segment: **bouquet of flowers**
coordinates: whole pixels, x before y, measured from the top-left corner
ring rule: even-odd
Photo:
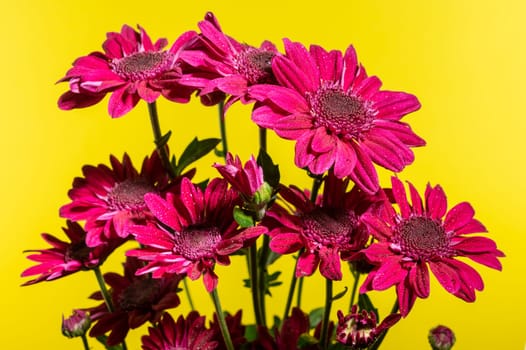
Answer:
[[[67,337],[81,337],[85,349],[89,349],[88,337],[94,337],[108,349],[126,349],[127,333],[149,322],[148,333],[141,337],[142,349],[378,349],[389,329],[409,315],[417,299],[429,297],[431,273],[448,293],[471,303],[484,286],[480,275],[466,260],[500,270],[502,253],[492,239],[476,234],[487,230],[474,216],[474,209],[467,201],[448,207],[446,195],[440,185],[417,189],[410,181],[403,182],[397,175],[415,159],[412,148],[426,145],[401,118],[421,108],[416,96],[403,92],[382,90],[380,78],[367,74],[352,45],[343,52],[283,39],[283,53],[267,40],[258,47],[242,43],[224,33],[213,13],[207,13],[196,31],[185,32],[167,49],[166,38],[153,42],[143,27],[123,26],[120,32],[109,32],[100,51],[78,58],[60,81],[69,83],[69,89],[57,101],[61,109],[85,108],[98,103],[109,93],[108,111],[112,118],[122,117],[142,101],[146,101],[156,147],[138,169],[126,153],[121,158],[111,155],[109,164],[86,165],[68,193],[71,201],[60,208],[67,241],[46,233],[41,235],[50,248],[29,251],[27,258],[37,263],[23,271],[22,277],[33,277],[23,285],[55,280],[85,270],[93,270],[100,289],[89,297],[100,302],[95,307],[75,309],[70,317],[63,318],[62,331]],[[221,138],[194,139],[179,156],[169,154],[170,131],[163,134],[155,102],[160,96],[177,103],[187,103],[194,95],[206,106],[219,106]],[[228,314],[222,309],[218,291],[221,279],[215,270],[216,264],[228,266],[233,255],[245,255],[249,278],[239,282],[250,290],[252,308]],[[259,127],[259,148],[246,160],[228,151],[225,125],[229,108],[235,103],[252,104],[251,120]],[[279,167],[267,151],[267,129],[295,143],[293,163],[313,181],[309,190],[281,182]],[[282,284],[280,272],[269,273],[269,267],[282,256],[294,254],[287,301],[281,318],[267,308],[271,290]],[[325,302],[313,311],[291,306],[294,295],[301,296],[303,279],[319,273],[325,281]],[[212,300],[216,311],[208,323],[201,311],[194,308],[187,281],[201,279]],[[196,182],[194,162],[213,151],[218,155],[216,178]],[[396,299],[390,314],[381,318],[367,292],[396,289]],[[456,338],[450,329],[440,325],[428,333],[432,349],[451,349]],[[112,253],[124,244],[132,244],[125,252],[123,273],[101,271],[101,266]],[[333,293],[333,281],[342,280],[344,267],[351,270],[350,291]],[[380,186],[376,165],[394,172],[389,188]],[[333,301],[348,297],[350,307],[331,319]],[[186,315],[176,312],[181,300],[190,304],[192,311]],[[254,324],[244,324],[241,311],[254,313]]]

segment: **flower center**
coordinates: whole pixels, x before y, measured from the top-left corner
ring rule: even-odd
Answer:
[[[249,48],[241,52],[240,52],[235,61],[235,65],[239,73],[245,77],[249,84],[275,83],[275,79],[273,74],[271,65],[273,57],[275,56],[275,52],[252,48]]]
[[[110,207],[115,210],[130,210],[136,212],[141,212],[147,208],[144,200],[144,196],[146,193],[155,192],[155,188],[144,179],[139,177],[134,179],[128,179],[115,185],[111,190],[108,196],[108,202]]]
[[[399,239],[400,250],[403,254],[414,259],[421,260],[430,260],[436,257],[443,257],[451,254],[452,252],[449,246],[449,239],[442,225],[438,222],[430,218],[415,216],[405,220],[398,226],[398,234],[394,236]]]
[[[219,230],[215,227],[193,227],[191,226],[179,233],[176,233],[174,240],[175,245],[174,250],[189,260],[198,260],[202,258],[212,258],[215,254],[215,249],[219,242],[221,241],[222,237]]]
[[[86,244],[84,240],[79,242],[73,243],[69,245],[65,253],[65,262],[73,261],[77,261],[83,263],[88,262],[91,249]]]
[[[312,113],[315,117],[314,125],[317,127],[324,127],[330,132],[347,139],[356,139],[373,127],[374,114],[364,101],[357,97],[349,95],[338,88],[328,87],[321,87],[310,99],[311,109]]]
[[[302,217],[303,236],[307,239],[312,248],[316,249],[322,246],[327,247],[338,247],[342,249],[351,248],[353,237],[353,232],[357,226],[357,220],[356,215],[352,212],[346,212],[342,210],[330,210],[315,209],[314,211]]]
[[[148,278],[134,281],[134,282],[123,290],[119,297],[119,304],[121,308],[126,311],[141,309],[147,309],[151,308],[160,292],[160,286],[158,280]]]
[[[171,68],[173,55],[166,51],[149,51],[147,52],[138,52],[126,57],[115,59],[111,62],[110,66],[114,72],[126,80],[135,81],[144,80],[154,78],[163,73]]]

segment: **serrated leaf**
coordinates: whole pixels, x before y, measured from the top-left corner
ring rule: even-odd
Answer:
[[[379,319],[379,316],[377,308],[375,308],[372,302],[368,296],[367,294],[359,294],[358,303],[360,310],[365,310],[369,312],[374,312],[376,316],[377,319]]]
[[[254,221],[253,217],[249,214],[245,213],[242,209],[237,206],[236,206],[233,211],[233,216],[235,220],[240,226],[244,228],[253,227],[254,225]]]
[[[196,136],[185,149],[181,155],[178,163],[176,167],[176,175],[182,174],[183,170],[191,164],[206,155],[214,149],[220,141],[220,139],[214,138],[210,138],[199,141]]]
[[[161,136],[161,138],[156,141],[155,143],[157,147],[157,148],[161,148],[165,146],[169,140],[171,136],[171,131],[168,131],[165,135]]]
[[[257,159],[257,163],[262,167],[264,175],[265,182],[267,182],[271,187],[276,188],[278,187],[280,180],[280,173],[278,165],[274,164],[270,156],[262,149],[260,149]]]
[[[313,309],[309,314],[309,324],[311,329],[315,328],[322,320],[324,309],[323,307],[318,307],[320,308]]]
[[[104,345],[105,349],[110,350],[121,350],[123,349],[121,344],[113,346],[108,346],[107,343],[107,339],[108,337],[104,335],[96,337],[96,338],[100,343]]]
[[[349,288],[345,286],[343,291],[337,294],[332,297],[332,301],[333,301],[337,300],[341,298],[347,293],[348,289]]]

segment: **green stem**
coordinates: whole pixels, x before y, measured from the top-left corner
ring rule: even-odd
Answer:
[[[222,99],[218,105],[219,116],[219,120],[220,132],[222,144],[222,150],[223,156],[225,159],[228,152],[228,149],[226,131],[226,126],[224,108],[224,102]]]
[[[296,302],[296,306],[299,308],[301,308],[301,302],[303,286],[304,281],[304,277],[300,277],[299,279],[297,297]]]
[[[323,181],[323,176],[319,175],[317,175],[313,177],[313,181],[310,199],[311,203],[315,203],[318,195],[319,190]],[[302,294],[303,288],[303,277],[300,277],[299,281],[297,299],[297,306],[300,307],[301,303]],[[298,259],[299,257],[301,255],[298,255]]]
[[[359,280],[360,274],[358,271],[352,271],[353,277],[354,277],[354,281],[352,291],[350,301],[349,310],[349,312],[354,304],[354,301],[356,296],[357,288]]]
[[[373,344],[369,349],[370,350],[378,350],[385,337],[388,331],[388,329],[387,329],[385,330],[384,330]],[[394,314],[398,312],[399,308],[398,300],[395,300],[391,312],[391,314]]]
[[[331,279],[326,279],[326,297],[321,329],[320,344],[323,349],[327,349],[329,344],[329,334],[328,336],[329,324],[330,314],[332,303],[332,291],[333,283]]]
[[[290,310],[294,293],[297,281],[297,278],[295,274],[296,273],[296,269],[294,269],[289,289],[289,291],[286,303],[285,309],[282,320],[282,324],[283,326],[283,321],[288,317]]]
[[[260,127],[259,130],[259,143],[260,149],[265,151],[266,153],[267,151],[267,129],[265,128]]]
[[[90,350],[87,338],[85,334],[81,335],[81,336],[83,344],[85,350]]]
[[[214,290],[210,292],[216,311],[219,323],[220,329],[224,339],[227,350],[234,350],[234,348],[228,328],[226,323],[225,316],[223,312],[217,291],[217,287]]]
[[[185,293],[188,300],[189,305],[191,309],[191,310],[195,310],[195,309],[191,295],[188,284],[186,276],[184,279],[183,277],[183,281]]]
[[[266,327],[266,282],[268,274],[267,265],[268,267],[268,258],[270,253],[269,242],[270,244],[270,239],[268,235],[264,235],[262,244],[258,270],[259,274],[259,289],[258,291],[259,295],[260,307],[262,315],[263,323]],[[267,150],[267,129],[259,127],[259,144],[260,150],[263,150],[266,154]]]
[[[111,297],[107,288],[99,266],[96,266],[93,271],[95,272],[96,278],[99,285],[100,290],[104,300],[109,312],[114,312],[114,308],[112,302]]]
[[[254,310],[255,319],[258,326],[262,326],[266,325],[266,321],[263,317],[262,309],[261,296],[260,290],[261,290],[260,280],[259,279],[258,272],[257,255],[257,245],[255,241],[254,244],[249,247],[249,258],[248,256],[249,273],[251,284],[252,299]]]
[[[176,174],[174,169],[171,163],[168,155],[167,148],[165,144],[161,144],[162,137],[163,137],[160,126],[159,119],[156,106],[156,101],[148,104],[148,108],[152,130],[154,137],[154,141],[157,150],[161,159],[163,166],[168,173],[171,179],[175,178],[177,174]]]

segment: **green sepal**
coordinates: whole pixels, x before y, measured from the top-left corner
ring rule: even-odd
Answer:
[[[309,318],[309,325],[311,329],[314,329],[322,320],[324,311],[324,307],[321,307],[311,310],[308,316]]]
[[[243,228],[253,227],[255,223],[253,218],[252,215],[248,214],[242,209],[238,206],[236,206],[233,211],[233,216],[236,222]]]
[[[360,310],[365,310],[369,312],[374,312],[374,315],[375,313],[377,319],[379,319],[378,309],[374,307],[374,306],[368,295],[364,293],[365,294],[359,294],[358,303]]]
[[[318,343],[318,339],[313,336],[308,334],[309,333],[303,333],[305,334],[301,334],[297,342],[297,345],[299,349],[306,348],[310,346],[314,345]]]

